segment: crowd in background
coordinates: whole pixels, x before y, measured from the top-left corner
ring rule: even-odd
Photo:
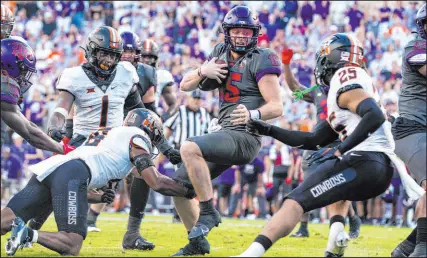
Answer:
[[[377,2],[327,1],[136,1],[5,1],[6,5],[15,13],[16,20],[12,35],[22,36],[36,52],[38,74],[32,78],[34,84],[25,96],[25,101],[21,106],[23,114],[44,130],[56,104],[57,94],[55,83],[62,70],[85,62],[84,51],[78,46],[85,46],[85,39],[89,32],[102,25],[110,26],[121,32],[130,30],[138,34],[142,40],[149,38],[157,42],[160,47],[158,68],[170,71],[176,82],[174,86],[180,103],[184,103],[187,96],[179,91],[179,84],[184,74],[202,64],[215,45],[224,41],[221,25],[224,15],[235,5],[245,4],[256,12],[262,25],[261,34],[258,41],[258,46],[272,48],[279,56],[283,48],[292,48],[295,53],[291,63],[292,71],[301,84],[308,86],[314,85],[313,67],[315,62],[314,55],[319,42],[328,35],[338,32],[353,33],[364,46],[368,70],[380,94],[382,103],[392,115],[397,115],[399,93],[402,82],[401,70],[403,47],[411,38],[411,32],[415,30],[414,16],[423,1],[383,1]],[[274,211],[274,205],[265,205],[273,209],[260,209],[259,202],[252,201],[261,195],[269,203],[274,202],[268,194],[271,187],[272,169],[284,150],[265,136],[262,149],[257,160],[263,169],[253,169],[253,173],[262,173],[261,177],[253,176],[239,187],[235,187],[237,174],[245,175],[246,167],[233,167],[216,180],[218,207],[224,215],[239,217],[252,213],[261,218]],[[2,150],[2,177],[8,183],[2,184],[2,189],[13,184],[11,193],[2,194],[3,202],[28,179],[27,166],[49,157],[51,153],[35,149],[11,131]],[[364,215],[367,222],[375,223],[393,223],[411,226],[411,222],[402,221],[412,204],[407,202],[397,176],[388,192],[374,200],[370,200],[365,206],[360,205],[359,214]],[[311,131],[316,122],[316,110],[314,106],[302,101],[294,101],[282,75],[280,79],[284,104],[284,116],[271,122],[297,130]],[[301,150],[287,148],[290,165],[295,172],[288,185],[297,184],[302,179]],[[219,91],[203,92],[202,104],[214,117],[218,115]],[[165,160],[158,165],[162,173],[173,173],[173,167]],[[163,200],[161,196],[156,196],[149,207],[155,210]],[[260,178],[262,187],[251,186],[252,181]],[[235,194],[240,194],[239,201],[233,200]],[[224,200],[224,191],[229,193]],[[323,218],[319,214],[314,219]],[[166,104],[160,101],[160,107]]]

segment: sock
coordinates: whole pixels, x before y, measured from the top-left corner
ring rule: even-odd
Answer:
[[[100,213],[97,212],[90,208],[89,211],[87,218],[87,221],[90,222],[95,223],[97,221],[97,217],[98,217]]]
[[[414,228],[410,235],[405,239],[415,245],[417,237],[417,229],[419,227]]]
[[[307,228],[308,222],[306,221],[301,221],[300,224],[300,229],[303,230],[307,230]]]
[[[143,218],[146,205],[148,200],[150,187],[148,185],[145,180],[135,177],[132,183],[130,195],[130,211],[128,220],[127,233],[139,233],[141,223]]]
[[[421,242],[427,243],[427,217],[419,217],[417,221],[417,229],[416,244],[418,244]]]
[[[37,243],[38,237],[38,231],[36,230],[34,230],[30,228],[28,228],[28,238],[31,243]]]
[[[200,202],[200,215],[203,215],[210,214],[215,210],[214,208],[213,201],[211,198],[210,200],[202,202]]]
[[[261,257],[272,245],[272,241],[268,238],[265,236],[260,234],[255,238],[254,242],[250,245],[248,249],[239,256],[241,257]]]
[[[339,233],[343,231],[344,231],[345,221],[344,217],[339,215],[334,215],[330,220],[330,225],[329,236],[326,251],[327,251],[331,253],[335,253],[336,251],[336,238]]]

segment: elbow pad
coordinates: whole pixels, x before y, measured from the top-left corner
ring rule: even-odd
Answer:
[[[356,109],[356,113],[363,118],[367,115],[371,118],[374,118],[373,121],[369,121],[368,125],[372,125],[367,128],[373,131],[370,132],[375,132],[381,124],[385,121],[385,117],[381,109],[377,104],[373,98],[368,98],[360,102]]]
[[[143,155],[139,155],[133,158],[132,162],[135,166],[140,174],[142,173],[142,171],[149,167],[154,166],[154,164],[152,160],[151,159],[150,155],[146,154],[141,154]]]

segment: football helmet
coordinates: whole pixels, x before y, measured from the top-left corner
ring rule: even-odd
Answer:
[[[87,38],[86,43],[85,56],[89,64],[93,67],[95,74],[101,77],[107,77],[114,72],[123,52],[122,40],[116,29],[106,26],[101,26],[90,33]],[[113,60],[111,64],[106,65],[100,60],[103,55],[103,57],[108,56]]]
[[[2,73],[7,73],[7,75],[14,79],[20,85],[21,95],[25,93],[31,86],[32,84],[30,81],[32,75],[36,73],[36,59],[35,54],[31,47],[24,41],[19,39],[19,37],[10,37],[12,38],[1,39],[1,67]]]
[[[12,12],[6,5],[1,4],[1,39],[4,39],[10,37],[12,31],[14,26],[15,20],[14,14]]]
[[[160,141],[163,136],[163,126],[161,120],[157,114],[152,111],[145,108],[138,108],[130,111],[124,120],[123,125],[126,126],[134,126],[139,128],[143,130],[149,137],[152,143],[154,148]]]
[[[141,53],[142,43],[138,35],[132,32],[128,31],[123,31],[120,35],[123,45],[123,49],[124,51],[121,57],[121,61],[127,61],[131,62],[135,67],[139,61],[141,57]],[[126,50],[135,51],[134,55],[126,53]]]
[[[243,54],[256,47],[258,42],[258,38],[261,26],[260,26],[258,18],[248,7],[244,6],[236,6],[229,11],[225,16],[222,25],[225,37],[225,44],[230,47],[232,51]],[[229,30],[233,28],[247,28],[253,30],[253,36],[249,40],[246,46],[237,46],[235,41],[238,37],[230,37]]]
[[[343,33],[337,33],[325,38],[321,43],[319,48],[316,53],[316,66],[314,70],[316,81],[325,91],[329,91],[329,84],[332,77],[337,70],[346,66],[356,66],[365,68],[365,59],[363,55],[364,53],[362,45],[354,36]]]
[[[426,24],[427,20],[427,15],[426,4],[424,4],[418,11],[416,15],[416,19],[415,19],[417,27],[417,31],[422,38],[427,39],[427,33],[425,29],[424,28],[424,24]]]
[[[150,39],[146,39],[142,44],[141,55],[141,62],[149,65],[153,67],[156,67],[157,62],[159,55],[159,51],[160,53],[159,47],[156,42]]]

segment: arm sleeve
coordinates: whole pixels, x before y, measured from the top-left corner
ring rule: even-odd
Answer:
[[[280,76],[282,72],[281,67],[281,63],[279,58],[275,53],[270,50],[266,49],[262,49],[260,55],[259,53],[258,60],[253,61],[253,72],[257,83],[264,75],[269,74],[275,74],[279,77]]]
[[[320,121],[314,132],[293,131],[280,128],[281,127],[272,126],[270,133],[270,136],[280,141],[285,144],[293,147],[297,147],[302,149],[315,150],[332,142],[337,139],[338,136],[334,130],[332,129],[327,121],[323,120],[324,121]]]
[[[138,108],[143,108],[145,107],[142,101],[136,84],[132,87],[132,88],[128,96],[125,100],[124,109],[124,115],[126,118],[127,113],[132,110]]]

